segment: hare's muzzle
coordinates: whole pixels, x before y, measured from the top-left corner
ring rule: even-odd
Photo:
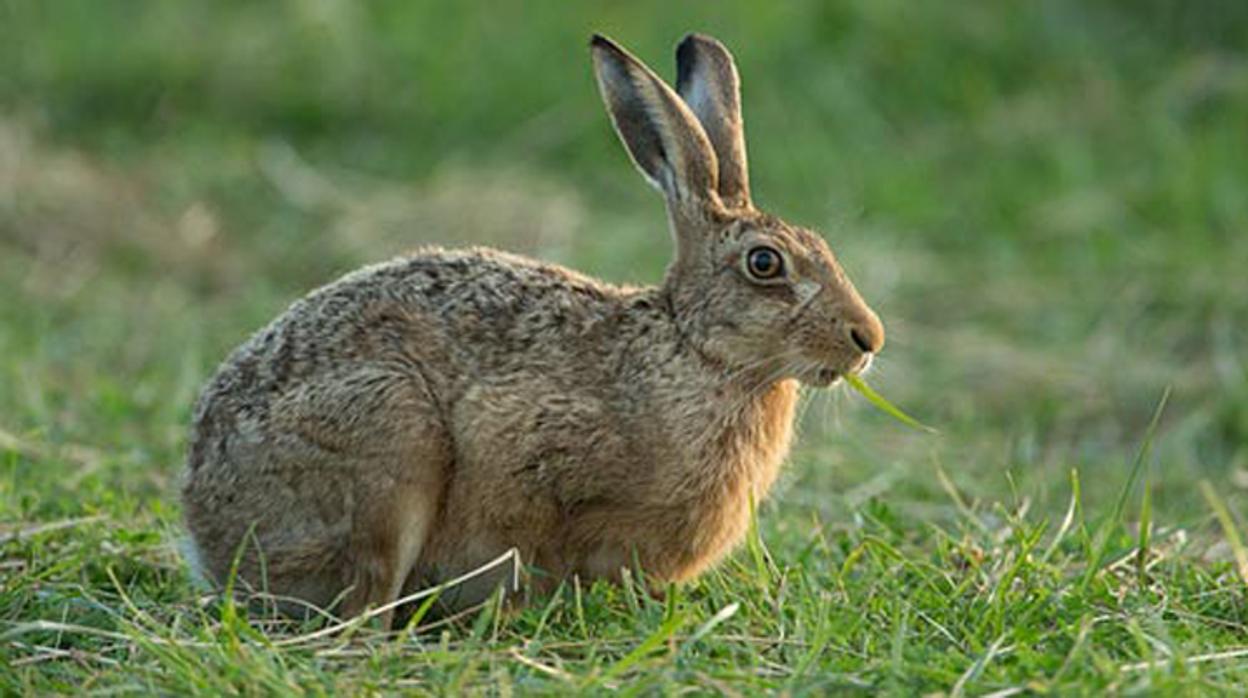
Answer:
[[[877,315],[872,310],[864,308],[860,318],[845,323],[845,330],[850,340],[850,344],[865,354],[877,354],[882,349],[885,339],[885,335],[883,326]]]
[[[853,373],[863,373],[869,368],[874,357],[883,348],[885,337],[883,326],[875,312],[864,306],[853,318],[845,321],[841,327],[848,341],[846,343],[851,351],[856,351],[858,355],[851,357],[846,372]]]

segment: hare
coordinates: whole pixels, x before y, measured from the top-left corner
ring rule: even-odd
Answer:
[[[676,91],[630,53],[600,34],[590,41],[594,74],[615,129],[641,175],[664,195],[676,253],[659,287],[614,286],[561,267],[488,249],[427,249],[356,271],[306,296],[231,354],[205,388],[194,411],[183,495],[185,518],[203,574],[220,584],[230,577],[348,616],[464,573],[512,548],[546,580],[614,578],[636,563],[655,584],[690,579],[718,561],[744,537],[753,503],[765,498],[789,449],[799,385],[826,386],[866,367],[883,345],[885,333],[820,236],[760,211],[751,204],[736,66],[729,51],[714,38],[694,34],[678,43]],[[447,602],[458,609],[487,597],[494,590],[488,581],[456,590]]]

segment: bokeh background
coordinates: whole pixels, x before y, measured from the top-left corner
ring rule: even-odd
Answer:
[[[656,283],[671,252],[660,200],[636,175],[610,129],[590,74],[587,40],[593,30],[610,34],[670,79],[674,44],[688,30],[710,31],[734,49],[740,65],[754,188],[760,207],[822,231],[888,327],[889,343],[870,379],[886,396],[942,431],[938,438],[913,433],[843,390],[807,398],[799,448],[764,522],[775,541],[819,521],[841,522],[872,500],[918,522],[954,518],[961,502],[990,516],[995,505],[1061,511],[1077,470],[1088,510],[1116,499],[1163,390],[1173,388],[1146,471],[1158,522],[1216,531],[1195,483],[1207,478],[1239,513],[1248,496],[1248,2],[1158,0],[930,3],[879,0],[688,3],[460,3],[291,0],[279,2],[0,2],[0,521],[35,521],[107,511],[157,530],[177,527],[176,480],[195,392],[227,352],[300,295],[346,271],[421,244],[488,244],[560,262],[616,282]]]

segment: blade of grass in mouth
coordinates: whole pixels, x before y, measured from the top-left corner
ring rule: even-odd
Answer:
[[[848,385],[864,397],[875,406],[895,419],[913,428],[930,433],[938,433],[936,429],[922,423],[910,416],[894,405],[868,385],[860,376],[853,374],[846,374],[844,378]]]

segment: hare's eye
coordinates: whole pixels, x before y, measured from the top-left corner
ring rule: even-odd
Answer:
[[[755,247],[748,252],[746,263],[747,270],[752,277],[763,280],[777,278],[783,271],[783,259],[779,252],[769,247]]]

